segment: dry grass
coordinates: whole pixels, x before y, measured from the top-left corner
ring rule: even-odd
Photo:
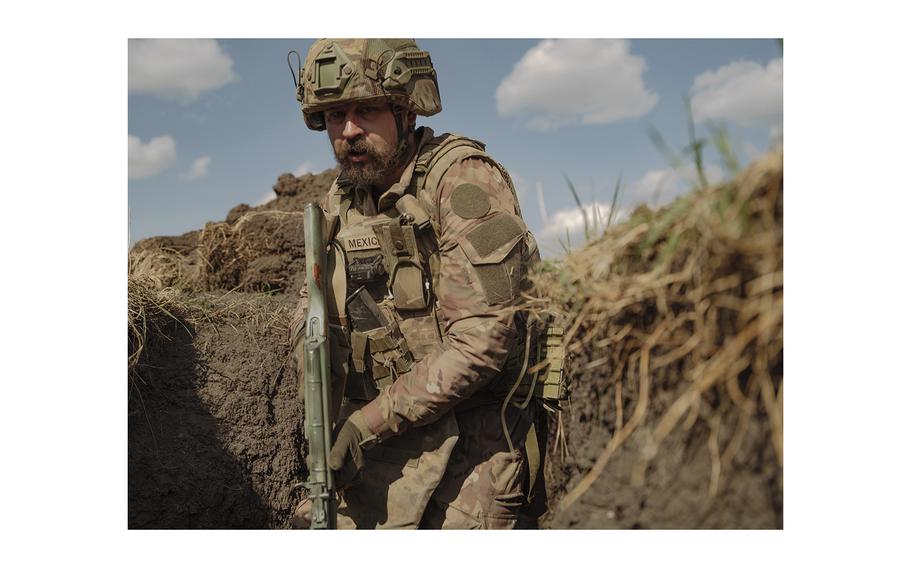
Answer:
[[[536,296],[554,300],[568,319],[567,352],[576,356],[570,367],[578,372],[602,372],[617,395],[613,436],[586,476],[562,499],[563,510],[576,501],[602,473],[610,459],[636,430],[645,433],[632,481],[641,484],[648,465],[670,433],[678,428],[691,429],[695,422],[703,420],[710,432],[707,443],[712,462],[710,489],[713,498],[723,470],[734,457],[749,421],[767,420],[778,461],[782,464],[783,255],[782,152],[767,155],[728,183],[698,191],[655,213],[640,207],[625,224],[609,228],[602,238],[556,264],[545,265],[535,278]],[[734,432],[718,433],[724,426],[716,408],[735,404],[739,418]],[[668,408],[649,409],[655,389],[682,392]],[[630,391],[637,393],[623,410],[623,395]]]
[[[250,213],[242,217],[233,225],[225,223],[210,223],[200,232],[179,237],[160,237],[141,242],[130,252],[128,272],[128,341],[129,347],[128,368],[131,381],[137,378],[137,367],[144,351],[152,340],[171,341],[174,330],[182,328],[191,335],[202,325],[274,327],[285,330],[293,308],[282,302],[277,302],[264,293],[240,293],[242,275],[252,262],[267,255],[284,252],[302,255],[302,251],[288,250],[297,242],[304,242],[300,232],[302,214],[271,211]]]
[[[140,280],[153,287],[159,289],[171,288],[192,291],[201,289],[203,274],[198,265],[192,262],[193,258],[182,253],[174,248],[164,246],[138,249],[130,252],[128,277]]]
[[[139,242],[129,253],[129,275],[159,290],[174,289],[194,293],[203,291],[236,290],[247,292],[281,291],[287,289],[295,271],[288,267],[294,260],[303,258],[303,214],[299,212],[273,211],[251,211],[239,217],[234,223],[210,222],[201,230],[179,237],[157,237]]]
[[[192,292],[175,288],[159,288],[155,282],[148,278],[130,277],[128,283],[128,326],[129,348],[128,368],[132,376],[146,346],[150,340],[159,339],[170,340],[169,331],[177,324],[191,334],[202,325],[221,326],[251,326],[259,329],[274,328],[283,331],[287,329],[293,309],[289,304],[277,302],[265,294],[244,294],[233,291],[216,293]]]
[[[272,255],[289,253],[293,256],[303,257],[303,214],[299,212],[262,211],[244,214],[235,224],[221,223],[208,223],[201,232],[199,242],[199,254],[203,262],[202,281],[206,290],[229,289],[246,286],[243,279],[245,273],[255,260]]]

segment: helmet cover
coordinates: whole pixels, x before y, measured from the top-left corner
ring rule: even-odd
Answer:
[[[318,39],[309,49],[304,66],[300,71],[297,94],[307,126],[312,130],[325,130],[324,110],[337,105],[383,99],[422,116],[431,116],[442,110],[436,75],[428,52],[420,50],[413,39]]]

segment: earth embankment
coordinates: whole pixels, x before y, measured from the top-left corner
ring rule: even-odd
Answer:
[[[533,294],[566,323],[567,372],[572,397],[553,418],[545,470],[551,508],[543,523],[549,528],[781,528],[783,524],[782,408],[783,402],[783,166],[780,152],[763,157],[728,183],[697,191],[656,212],[640,207],[628,222],[610,228],[582,251],[538,267]],[[317,175],[281,175],[274,187],[276,198],[259,208],[239,204],[223,220],[178,237],[157,237],[137,242],[130,254],[129,300],[128,501],[130,528],[285,528],[305,473],[305,447],[286,330],[301,282],[303,255],[302,206],[323,196],[337,172],[330,170]]]

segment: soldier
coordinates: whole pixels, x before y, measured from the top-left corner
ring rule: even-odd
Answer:
[[[532,343],[526,314],[517,308],[529,266],[538,259],[537,244],[522,219],[514,188],[506,169],[486,154],[482,143],[454,134],[435,135],[429,127],[416,128],[416,115],[431,116],[442,110],[437,80],[430,56],[409,39],[320,39],[311,46],[300,74],[297,93],[308,128],[327,132],[341,171],[322,204],[327,218],[330,342],[338,427],[329,460],[340,489],[339,527],[355,528],[511,528],[535,525],[546,506],[540,462],[546,434],[545,414],[531,397],[516,401],[514,386],[526,376]],[[292,344],[299,339],[308,303],[304,289],[290,328]],[[294,526],[307,526],[308,503],[305,499],[294,512]]]

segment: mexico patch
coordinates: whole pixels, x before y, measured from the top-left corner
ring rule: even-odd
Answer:
[[[476,185],[468,183],[460,185],[454,190],[450,199],[452,210],[459,216],[465,219],[471,219],[480,218],[487,214],[491,208],[491,202],[485,191]]]
[[[360,236],[344,237],[344,247],[345,251],[350,252],[375,249],[380,249],[380,244],[378,238],[372,234],[367,234]]]

